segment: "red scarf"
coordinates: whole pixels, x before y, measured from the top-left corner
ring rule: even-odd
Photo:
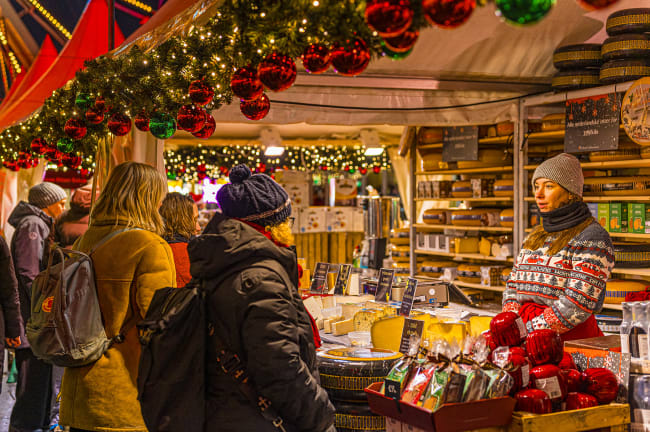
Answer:
[[[235,219],[250,226],[273,242],[275,244],[280,247],[284,247],[286,248],[290,246],[277,241],[273,238],[270,232],[260,225],[247,221],[236,218]]]

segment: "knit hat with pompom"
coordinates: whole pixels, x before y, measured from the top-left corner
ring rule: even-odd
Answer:
[[[290,198],[285,190],[267,174],[252,174],[251,170],[243,163],[232,168],[229,175],[230,182],[222,187],[217,194],[217,199],[224,215],[263,226],[272,226],[283,222],[290,216],[292,211]]]

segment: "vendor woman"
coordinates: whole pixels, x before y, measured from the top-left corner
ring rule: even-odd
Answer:
[[[558,331],[564,341],[592,337],[603,336],[593,314],[601,310],[605,295],[607,281],[614,265],[613,246],[609,235],[593,217],[582,199],[584,179],[579,160],[570,154],[562,153],[543,162],[534,172],[532,182],[536,202],[540,211],[542,223],[536,227],[524,241],[503,295],[503,311],[512,311],[518,313],[526,324],[528,332],[549,328]]]

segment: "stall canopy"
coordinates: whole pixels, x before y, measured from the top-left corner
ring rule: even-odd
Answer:
[[[43,75],[22,94],[18,94],[13,102],[5,106],[0,115],[0,129],[3,129],[25,118],[42,106],[45,100],[57,89],[64,86],[68,80],[72,79],[77,71],[83,67],[84,61],[94,58],[108,52],[108,8],[105,0],[90,0],[77,24],[71,38],[64,47],[60,54]],[[116,46],[124,42],[124,36],[116,24],[115,29],[115,38]]]

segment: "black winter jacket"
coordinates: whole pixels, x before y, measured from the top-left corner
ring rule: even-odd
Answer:
[[[20,312],[20,305],[18,291],[18,286],[16,278],[12,259],[9,248],[4,238],[0,236],[0,376],[2,376],[4,362],[3,349],[6,338],[15,338],[23,334],[23,321]],[[0,390],[2,383],[0,379]]]
[[[297,290],[298,278],[296,255],[292,250],[278,246],[251,227],[239,221],[215,214],[203,234],[190,242],[188,250],[193,278],[203,279],[208,295],[208,313],[210,318],[220,320],[223,340],[242,360],[258,393],[271,401],[272,405],[283,419],[287,431],[322,432],[331,428],[334,421],[334,409],[325,391],[319,384],[313,335],[310,320]],[[208,395],[206,431],[241,431],[274,432],[278,431],[241,393],[231,377],[224,375],[214,364],[208,371],[207,391]],[[279,263],[287,273],[283,278],[275,271],[261,266],[280,267],[271,261]],[[209,356],[215,356],[214,347],[208,346]],[[283,281],[288,278],[290,286]]]

